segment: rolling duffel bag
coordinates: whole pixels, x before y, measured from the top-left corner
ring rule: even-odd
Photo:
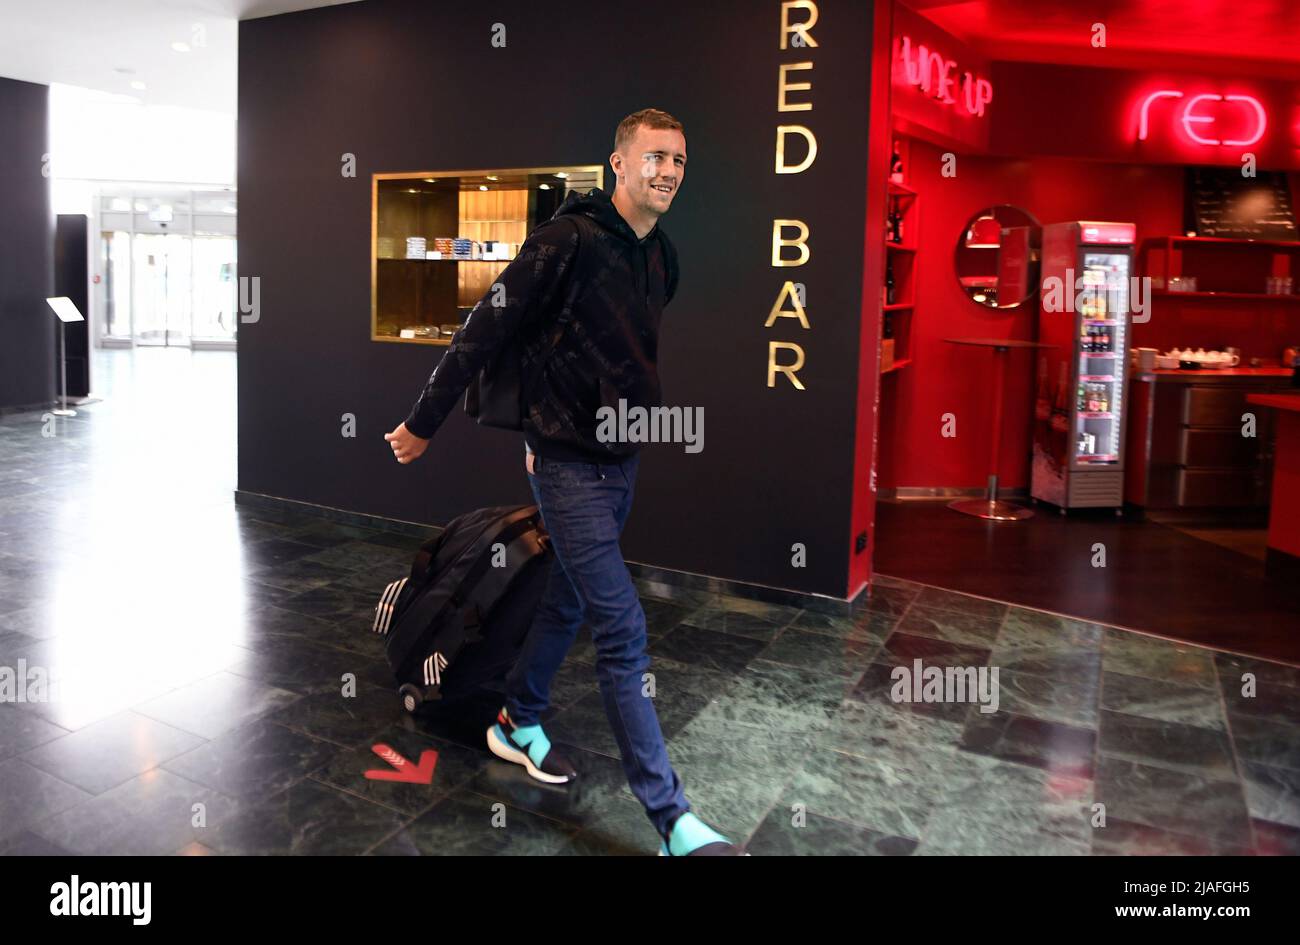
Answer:
[[[548,579],[553,554],[537,506],[483,508],[452,520],[440,534],[426,542],[415,556],[410,575],[387,586],[377,605],[372,630],[386,637],[386,654],[397,680],[403,707],[413,713],[425,702],[456,698],[505,675],[517,660]]]

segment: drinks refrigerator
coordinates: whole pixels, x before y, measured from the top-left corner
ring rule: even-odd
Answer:
[[[1135,233],[1134,224],[1085,221],[1072,221],[1043,227],[1039,333],[1039,341],[1050,344],[1039,360],[1031,480],[1032,498],[1066,508],[1122,507],[1124,478],[1125,378],[1129,344],[1129,307]]]

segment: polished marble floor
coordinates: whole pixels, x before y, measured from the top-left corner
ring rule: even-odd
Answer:
[[[97,386],[108,398],[51,429],[37,413],[0,415],[0,668],[35,667],[53,677],[57,699],[0,703],[0,853],[651,854],[657,839],[623,780],[594,679],[590,639],[580,639],[557,680],[548,728],[583,771],[578,786],[542,787],[484,751],[481,734],[496,708],[495,694],[415,720],[398,707],[368,621],[376,593],[407,567],[411,537],[234,504],[234,355],[146,350],[99,353]],[[651,634],[655,697],[672,758],[699,813],[760,854],[956,854],[1295,853],[1300,851],[1300,669],[1168,642],[901,580],[881,578],[870,601],[846,618],[642,583]],[[897,704],[889,698],[892,666],[997,666],[1001,706],[989,715],[966,703]],[[379,742],[414,760],[431,748],[439,754],[430,785],[368,779]],[[1242,674],[1254,674],[1255,695],[1242,696]]]

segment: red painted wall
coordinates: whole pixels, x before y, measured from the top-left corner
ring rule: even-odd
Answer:
[[[1022,207],[1044,224],[1073,219],[1116,220],[1136,223],[1139,238],[1181,233],[1183,205],[1183,167],[1120,165],[1056,158],[1015,159],[958,155],[956,177],[940,176],[942,149],[918,140],[911,141],[907,183],[919,191],[920,222],[915,315],[912,320],[912,366],[881,378],[877,487],[982,487],[986,480],[993,405],[990,401],[992,352],[945,344],[945,337],[997,337],[1033,339],[1037,314],[1036,301],[1013,310],[990,310],[968,299],[956,282],[953,253],[970,216],[990,205],[1008,203]],[[1013,352],[1008,367],[1000,473],[1003,487],[1027,486],[1035,363],[1031,354]],[[942,414],[949,412],[956,415],[956,437],[941,436]]]
[[[856,395],[853,496],[848,541],[852,548],[847,596],[853,599],[870,580],[875,544],[875,516],[876,490],[872,482],[878,421],[879,342],[881,331],[880,287],[884,282],[884,236],[880,222],[886,216],[886,181],[892,154],[889,106],[889,47],[891,32],[892,4],[880,3],[873,9],[872,52],[870,59],[870,94],[864,252],[858,380]],[[863,551],[857,551],[857,538],[865,533],[868,541]]]

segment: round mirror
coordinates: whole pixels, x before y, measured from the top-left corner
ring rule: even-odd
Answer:
[[[1025,210],[1011,205],[999,205],[984,209],[972,216],[959,235],[955,251],[955,269],[960,286],[973,301],[991,308],[1014,308],[1028,300],[1036,290],[1041,236],[1041,229],[1036,219]]]

